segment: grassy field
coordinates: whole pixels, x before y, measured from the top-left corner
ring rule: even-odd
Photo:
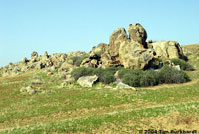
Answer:
[[[174,130],[199,130],[199,71],[195,71],[191,72],[187,72],[193,81],[183,84],[161,85],[153,87],[141,88],[137,88],[137,91],[124,89],[118,90],[98,88],[97,86],[90,88],[82,88],[76,84],[64,88],[60,88],[61,81],[58,81],[56,77],[47,77],[45,73],[39,72],[34,72],[14,77],[4,77],[0,78],[0,133],[32,134],[59,133],[106,133],[104,134],[112,133],[137,134],[141,130],[145,131],[150,129],[167,131]],[[34,95],[23,94],[19,91],[21,87],[28,84],[32,79],[35,74],[41,77],[44,82],[40,85],[38,85],[44,92],[39,92]]]

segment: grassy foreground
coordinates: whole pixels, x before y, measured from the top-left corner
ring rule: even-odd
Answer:
[[[77,85],[70,86],[63,88],[59,87],[61,83],[56,77],[47,77],[45,73],[39,72],[34,72],[14,77],[4,77],[0,78],[0,134],[8,133],[21,134],[34,134],[57,133],[84,133],[121,134],[136,134],[143,130],[153,129],[158,131],[162,130],[170,132],[172,130],[198,130],[199,133],[199,71],[193,71],[191,72],[187,72],[192,80],[191,82],[181,84],[161,85],[153,87],[139,88],[135,91],[124,89],[118,90],[98,88],[97,86],[92,88],[82,88]],[[44,91],[49,91],[44,93],[40,92],[34,95],[23,94],[19,91],[22,86],[29,83],[35,74],[39,75],[43,79],[44,83],[38,86]]]

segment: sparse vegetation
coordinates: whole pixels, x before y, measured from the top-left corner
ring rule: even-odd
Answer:
[[[19,134],[24,133],[109,133],[138,133],[138,130],[142,130],[154,128],[154,129],[175,130],[184,129],[185,127],[193,130],[197,130],[194,124],[198,124],[199,114],[198,83],[194,81],[198,80],[199,72],[196,71],[188,73],[193,82],[189,83],[176,85],[163,85],[155,87],[151,87],[152,90],[145,88],[137,88],[137,92],[125,89],[113,90],[92,88],[92,90],[89,88],[73,87],[75,88],[66,87],[61,90],[56,87],[60,83],[53,77],[48,77],[43,73],[37,73],[45,82],[41,85],[37,85],[46,90],[51,90],[52,92],[48,94],[22,95],[19,91],[21,84],[30,83],[35,73],[7,78],[1,78],[0,87],[0,133],[4,134],[11,133]],[[155,70],[149,70],[149,76]],[[54,78],[55,82],[47,82]],[[139,71],[134,72],[139,74]],[[111,69],[115,72],[114,68]]]
[[[181,59],[171,59],[171,63],[172,62],[176,65],[180,65],[180,68],[183,70],[189,71],[193,71],[194,69],[192,65],[185,61]]]

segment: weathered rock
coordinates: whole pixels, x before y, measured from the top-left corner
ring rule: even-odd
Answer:
[[[90,63],[91,59],[89,58],[85,58],[82,62],[80,66],[83,67],[81,66],[89,67],[90,65]]]
[[[54,74],[52,72],[48,72],[47,75],[48,76],[52,76]]]
[[[75,51],[73,52],[69,52],[67,55],[68,58],[74,57],[78,57],[88,54],[85,52],[79,51]]]
[[[135,88],[121,82],[117,83],[117,84],[116,88],[119,89],[128,89],[137,90]]]
[[[37,62],[39,63],[36,63],[34,68],[38,70],[43,69],[41,68],[45,68],[45,65],[41,62]]]
[[[95,76],[85,76],[81,77],[77,80],[78,84],[79,84],[83,87],[92,87],[93,84],[98,80],[98,76],[94,75]]]
[[[91,62],[91,63],[93,66],[97,66],[98,61],[96,59],[92,59]]]
[[[49,57],[50,61],[51,61],[53,66],[58,67],[60,67],[62,63],[66,61],[67,59],[67,54],[59,53],[57,54],[51,54]]]
[[[136,69],[144,69],[153,58],[154,56],[154,51],[150,49],[146,49],[142,47],[140,47],[141,44],[132,40],[130,40],[124,42],[120,45],[119,54],[119,58],[121,63],[125,68]]]
[[[106,50],[108,46],[108,45],[104,43],[102,43],[98,44],[98,45],[93,47],[92,49],[92,53],[93,51],[96,55],[96,53],[107,51]]]
[[[15,67],[12,71],[13,74],[16,75],[20,73],[20,69],[17,67]]]
[[[35,51],[34,50],[31,54],[31,59],[36,58],[34,57],[38,57],[38,53]]]
[[[27,72],[28,70],[28,66],[22,66],[21,69],[22,72]]]
[[[183,58],[184,56],[182,49],[179,44],[178,42],[174,41],[161,41],[159,42],[155,42],[151,43],[152,46],[156,53],[156,57],[159,58],[166,59],[179,58]]]
[[[30,61],[25,57],[21,59],[21,62],[25,64],[26,63]]]
[[[46,50],[43,56],[49,58],[48,52]]]
[[[29,86],[22,87],[20,90],[21,93],[27,93],[31,95],[35,94],[37,91],[34,89],[33,88],[31,85],[27,85]]]
[[[139,43],[143,45],[145,44],[147,38],[147,34],[145,29],[143,28],[141,24],[137,23],[134,25],[130,24],[128,29],[129,35],[129,39]]]
[[[66,72],[70,72],[76,67],[72,65],[67,62],[64,62],[58,70],[58,72],[62,72],[62,71]]]
[[[75,80],[71,75],[67,75],[66,78],[65,83],[69,85],[74,83],[75,81]]]
[[[128,36],[125,29],[123,28],[119,28],[117,29],[112,33],[110,37],[109,46],[108,50],[110,55],[112,56],[110,57],[117,57],[119,56],[119,52],[120,44],[128,39]]]

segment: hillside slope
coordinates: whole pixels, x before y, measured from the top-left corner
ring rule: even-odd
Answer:
[[[190,45],[185,45],[181,46],[183,51],[184,55],[188,57],[188,62],[192,65],[193,65],[196,70],[198,70],[199,66],[199,44],[188,44]]]
[[[37,134],[44,133],[95,133],[114,133],[118,134],[125,133],[138,133],[145,130],[151,129],[168,131],[176,129],[189,130],[199,130],[199,72],[197,71],[187,72],[192,80],[190,83],[169,85],[166,84],[159,86],[148,88],[138,88],[137,91],[126,89],[117,90],[102,88],[99,85],[91,88],[83,88],[75,84],[62,88],[60,85],[60,80],[54,76],[49,76],[41,70],[40,72],[31,72],[13,77],[4,77],[0,78],[0,134],[11,133],[17,134],[28,133],[33,133]],[[41,92],[37,92],[35,95],[31,95],[20,93],[20,90],[23,85],[28,85],[36,77],[40,77],[43,82],[35,86],[41,89]]]

